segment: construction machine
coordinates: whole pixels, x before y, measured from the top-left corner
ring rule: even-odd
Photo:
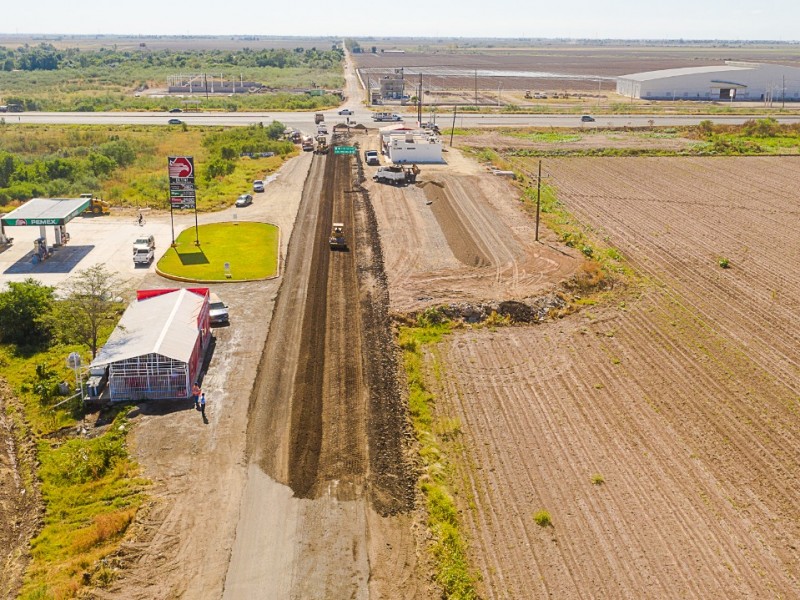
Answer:
[[[344,231],[344,223],[333,223],[331,235],[329,239],[329,243],[331,250],[346,249],[347,247]]]
[[[91,201],[87,211],[96,216],[101,215],[106,215],[110,214],[110,204],[102,199],[97,198],[91,193],[84,193],[80,195],[80,199],[88,199]]]
[[[319,135],[315,138],[316,144],[314,152],[317,154],[327,154],[329,149],[327,138],[325,135]]]

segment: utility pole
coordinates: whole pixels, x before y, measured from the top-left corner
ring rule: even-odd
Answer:
[[[535,241],[539,242],[539,234],[540,212],[541,183],[541,179],[542,175],[541,173],[542,163],[541,158],[538,162],[537,190],[537,205],[536,216],[535,237]]]
[[[474,73],[475,73],[474,77],[474,81],[475,101],[475,105],[477,109],[478,103],[478,94],[477,73],[477,69],[475,69]]]
[[[457,109],[457,105],[454,105],[453,110],[453,119],[451,132],[450,141],[450,147],[454,146],[453,145],[453,140],[454,132],[456,117]]]
[[[419,79],[419,83],[418,106],[418,123],[421,127],[422,121],[422,107],[423,99],[422,101],[423,87],[423,76],[420,70]]]
[[[540,207],[541,207],[541,182],[543,177],[542,174],[542,162],[540,159],[538,162],[537,189],[536,214],[535,229],[535,241],[538,243],[539,239]],[[545,175],[544,177],[549,177],[549,175]]]
[[[785,75],[783,75],[782,78],[782,110],[785,109],[785,93],[786,89],[785,84]]]

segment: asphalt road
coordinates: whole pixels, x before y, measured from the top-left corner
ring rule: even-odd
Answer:
[[[277,119],[288,126],[309,133],[315,132],[314,112],[293,112],[289,113],[271,112],[223,113],[153,113],[121,112],[99,113],[57,113],[33,112],[1,115],[9,123],[133,125],[168,125],[168,119],[178,118],[189,125],[245,126],[261,122],[267,124]],[[456,127],[491,127],[508,126],[569,128],[616,127],[649,127],[652,121],[655,126],[674,126],[695,125],[704,120],[710,120],[717,124],[741,124],[752,118],[764,118],[764,113],[757,115],[664,115],[595,115],[596,122],[582,123],[578,115],[472,114],[456,115]],[[373,126],[383,126],[391,123],[376,123],[370,118],[371,113],[364,108],[353,106],[354,114],[349,121]],[[338,115],[338,109],[323,111],[329,129],[337,123],[344,123],[348,117]],[[440,114],[437,122],[443,132],[452,125],[452,115]],[[800,115],[782,115],[774,117],[781,123],[800,123]],[[404,114],[407,123],[416,123],[415,114]]]

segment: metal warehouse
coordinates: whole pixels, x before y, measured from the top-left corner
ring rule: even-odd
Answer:
[[[157,399],[186,399],[190,394],[191,384],[198,379],[211,337],[209,318],[209,288],[192,289],[140,290],[137,294],[137,301],[129,305],[108,341],[92,363],[92,367],[108,367],[108,387],[111,401],[135,401]]]
[[[617,92],[626,97],[657,100],[753,101],[800,101],[800,68],[771,64],[727,61],[725,65],[668,69],[620,76],[617,80]]]

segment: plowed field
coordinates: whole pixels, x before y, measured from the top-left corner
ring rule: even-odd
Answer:
[[[622,251],[646,280],[642,287],[604,307],[591,307],[562,320],[538,326],[454,334],[440,349],[440,410],[460,418],[463,432],[459,490],[476,566],[481,574],[486,598],[794,598],[800,588],[800,345],[798,339],[800,272],[796,160],[780,158],[732,159],[661,158],[657,159],[579,159],[546,161],[552,180],[568,209]],[[538,526],[532,515],[539,509],[550,511],[552,526]],[[729,258],[730,269],[720,268],[719,257]]]

